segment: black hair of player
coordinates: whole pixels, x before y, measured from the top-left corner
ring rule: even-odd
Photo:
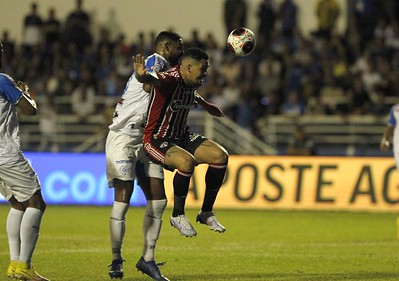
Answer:
[[[183,55],[182,58],[189,57],[194,59],[197,61],[199,61],[203,59],[208,60],[209,58],[208,54],[202,49],[196,47],[192,47],[185,50]]]
[[[161,42],[166,41],[178,42],[182,39],[180,35],[174,32],[166,31],[161,31],[157,36],[155,40],[155,43],[158,44]]]

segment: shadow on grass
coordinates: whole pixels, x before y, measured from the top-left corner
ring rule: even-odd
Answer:
[[[254,281],[254,280],[263,281],[271,280],[276,281],[280,280],[289,281],[287,280],[298,281],[348,281],[352,280],[354,281],[361,280],[359,281],[371,280],[375,281],[380,280],[399,280],[399,272],[356,272],[354,273],[337,273],[315,274],[304,274],[295,273],[279,274],[255,274],[257,273],[249,274],[234,274],[220,275],[216,274],[206,275],[191,275],[189,274],[170,276],[172,281],[205,281],[210,280],[214,281],[223,280],[227,280],[231,281],[236,280],[245,281],[249,280]]]

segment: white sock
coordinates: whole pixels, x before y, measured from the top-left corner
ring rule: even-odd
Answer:
[[[112,250],[113,260],[122,258],[121,254],[121,250],[126,226],[125,221],[125,217],[127,212],[129,208],[129,204],[121,202],[114,201],[113,207],[111,212],[110,221],[110,226],[111,244]]]
[[[24,214],[24,211],[16,210],[18,209],[11,208],[8,215],[6,223],[6,226],[8,238],[10,254],[10,260],[14,261],[18,261],[20,256],[20,246],[21,242],[20,237],[20,231],[22,218]]]
[[[167,198],[162,200],[151,200],[147,201],[143,223],[143,234],[144,238],[143,253],[143,257],[145,261],[153,261],[155,258],[155,250],[156,242],[158,239],[162,224],[162,215],[166,207],[167,203]]]
[[[23,261],[30,265],[31,263],[32,256],[38,239],[41,221],[43,214],[41,210],[34,208],[28,207],[25,212],[22,219],[21,223],[20,234],[21,240],[20,261]]]

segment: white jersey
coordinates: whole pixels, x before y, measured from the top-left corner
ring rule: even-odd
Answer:
[[[13,79],[9,76],[3,73],[0,73],[0,160],[6,158],[1,156],[7,156],[16,155],[20,150],[20,140],[18,135],[19,129],[19,123],[16,110],[16,105],[20,100],[22,96],[22,92],[16,85]]]
[[[138,81],[135,77],[135,73],[133,72],[127,83],[122,96],[115,108],[113,122],[109,127],[110,130],[119,131],[131,136],[142,136],[144,123],[146,118],[147,109],[149,101],[149,94],[143,90],[143,84]],[[161,72],[166,71],[169,67],[169,65],[165,58],[155,53],[146,58],[145,64],[149,72]]]
[[[399,104],[395,104],[397,105],[392,106],[389,114],[388,125],[392,127],[393,127],[393,149],[395,153],[399,153],[399,127],[398,123],[399,119]]]

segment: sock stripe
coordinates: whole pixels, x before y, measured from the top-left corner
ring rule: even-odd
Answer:
[[[177,170],[177,174],[178,173],[183,176],[187,177],[191,177],[193,173],[192,171],[190,172],[183,171],[179,170]]]
[[[209,166],[216,169],[223,169],[227,167],[227,163],[210,163]]]

